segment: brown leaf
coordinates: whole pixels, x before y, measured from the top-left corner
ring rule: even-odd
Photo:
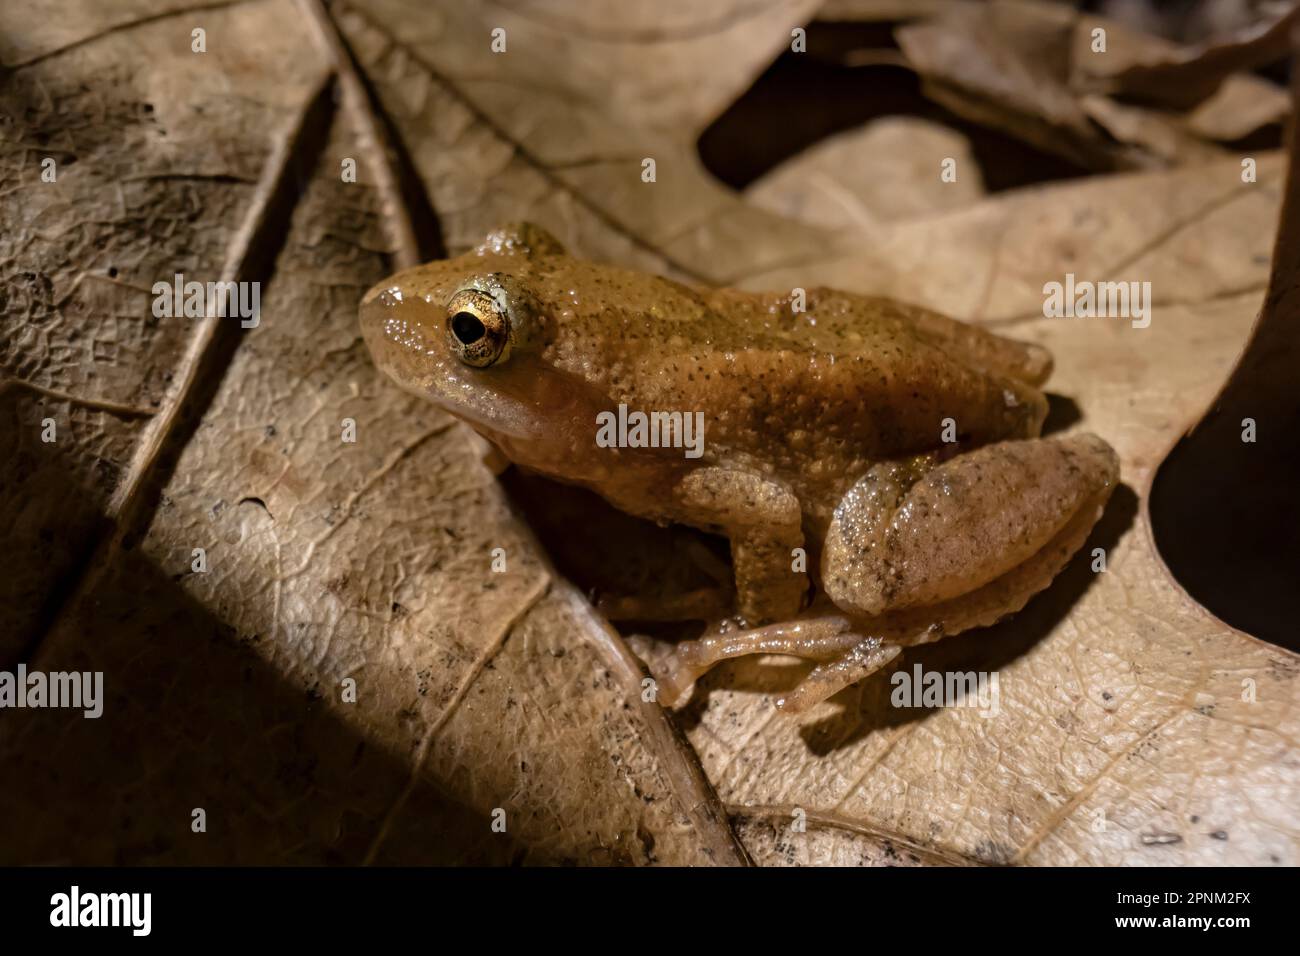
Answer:
[[[1197,105],[1216,92],[1229,75],[1283,59],[1288,52],[1290,32],[1299,13],[1293,4],[1275,4],[1261,19],[1233,36],[1217,37],[1192,47],[1182,47],[1122,28],[1117,23],[1085,18],[1085,28],[1079,32],[1081,44],[1094,26],[1106,26],[1108,49],[1106,56],[1079,57],[1076,82],[1090,85],[1109,94],[1148,103],[1184,109]]]
[[[824,230],[800,226],[747,205],[704,174],[691,142],[677,130],[670,139],[631,111],[600,112],[593,102],[552,81],[553,70],[535,54],[522,63],[507,55],[509,82],[499,82],[483,65],[499,9],[473,4],[449,5],[456,13],[438,28],[412,33],[412,0],[387,0],[367,5],[338,4],[338,21],[350,47],[372,84],[384,112],[402,132],[406,149],[439,217],[449,253],[457,255],[482,240],[487,224],[528,218],[546,224],[572,253],[707,282],[726,283],[754,268],[818,258],[831,240]],[[608,51],[598,43],[582,51],[598,59],[636,53],[636,43]],[[517,18],[504,27],[520,47],[532,21]],[[653,184],[641,181],[642,162],[654,158],[658,176]],[[632,89],[658,75],[650,71],[629,76]],[[716,38],[710,55],[719,59],[730,34]],[[535,46],[550,49],[551,33],[539,33]],[[445,54],[473,45],[479,52],[458,57]],[[677,42],[645,40],[653,51]],[[745,46],[743,31],[731,41]],[[527,80],[518,77],[527,68],[533,71]]]
[[[1100,171],[1146,169],[1207,160],[1221,153],[1214,140],[1238,139],[1278,119],[1282,92],[1266,80],[1241,76],[1216,105],[1207,103],[1234,71],[1275,57],[1280,25],[1270,22],[1246,38],[1188,50],[1106,19],[1079,15],[1068,7],[1015,0],[994,0],[985,8],[958,6],[928,20],[901,26],[894,33],[908,61],[922,76],[927,95],[961,116],[1001,129],[1040,149]],[[1104,33],[1105,50],[1094,50],[1094,30]],[[1231,103],[1231,121],[1223,115]]]
[[[1203,138],[1216,141],[1229,142],[1242,139],[1263,127],[1284,122],[1290,111],[1290,102],[1286,92],[1270,82],[1249,74],[1234,74],[1226,79],[1214,94],[1199,104],[1186,118],[1188,129]]]
[[[1246,349],[1237,360],[1230,377],[1195,427],[1180,441],[1163,464],[1152,491],[1152,522],[1155,535],[1170,565],[1191,594],[1212,611],[1275,643],[1295,648],[1295,628],[1285,601],[1276,598],[1294,587],[1294,561],[1289,552],[1300,540],[1297,511],[1289,502],[1300,479],[1300,456],[1291,437],[1300,425],[1300,395],[1296,388],[1296,370],[1300,365],[1300,313],[1296,295],[1300,284],[1300,170],[1293,150],[1269,280],[1268,293]],[[1203,508],[1202,501],[1217,501],[1216,508]],[[1197,514],[1196,522],[1184,520],[1189,513]],[[1204,555],[1216,555],[1217,561],[1205,562]]]
[[[794,222],[746,203],[703,173],[692,144],[701,127],[754,78],[812,6],[675,3],[645,21],[610,6],[451,3],[271,1],[163,10],[71,0],[60,18],[24,5],[3,12],[5,167],[3,410],[5,665],[105,671],[104,717],[35,709],[0,724],[0,766],[23,785],[0,789],[4,859],[13,862],[489,862],[667,863],[1296,862],[1296,657],[1221,625],[1172,583],[1149,539],[1145,491],[1166,449],[1215,393],[1264,290],[1282,163],[1261,155],[1259,183],[1242,184],[1238,160],[1003,195],[953,209],[904,175],[925,215],[880,222],[872,235]],[[1107,549],[1107,573],[1091,575],[1085,557],[1013,621],[919,650],[905,666],[1000,673],[1000,716],[959,707],[918,713],[890,707],[883,678],[797,721],[774,715],[768,692],[799,675],[755,660],[719,669],[677,718],[642,700],[643,666],[546,556],[507,493],[464,428],[379,378],[359,338],[355,312],[362,290],[434,247],[461,253],[500,220],[537,219],[582,255],[703,282],[782,288],[819,283],[908,298],[1048,344],[1057,356],[1055,425],[1097,430],[1121,451],[1125,481],[1089,545]],[[1157,300],[1152,326],[1041,319],[1042,284],[1070,270],[1085,278],[1150,278]],[[174,275],[262,281],[261,323],[246,331],[229,319],[151,319],[151,283]],[[689,587],[692,536],[610,521],[615,538],[582,559],[636,582],[635,534],[651,536],[646,562],[669,556],[665,581]],[[1049,89],[1022,101],[1038,131],[1073,130],[1084,153],[1095,131],[1077,103]],[[1021,63],[1020,79],[1064,81],[1059,63]],[[671,645],[639,635],[633,646],[652,661]],[[534,485],[543,507],[560,516],[562,492]],[[209,53],[189,52],[193,27],[207,29]],[[491,29],[501,26],[512,53],[490,53]],[[58,160],[58,183],[40,182],[43,156]],[[58,442],[39,440],[44,417],[56,419]],[[194,808],[207,810],[208,833],[191,831]],[[358,160],[358,182],[340,180],[346,158]],[[641,182],[644,158],[656,159],[657,182]],[[1128,145],[1094,154],[1120,166]]]
[[[1269,224],[1275,219],[1283,169],[1274,156],[1261,162],[1259,183],[1243,184],[1237,161],[1174,172],[1105,178],[991,199],[948,215],[899,224],[859,253],[798,270],[799,282],[885,293],[983,322],[1051,349],[1058,363],[1050,383],[1058,421],[1105,436],[1120,452],[1123,483],[1091,539],[1052,587],[1007,623],[907,653],[902,670],[999,673],[1000,712],[988,718],[974,708],[897,709],[887,676],[868,682],[797,721],[776,712],[772,694],[791,686],[805,670],[744,659],[709,674],[682,716],[711,778],[734,814],[751,807],[801,808],[854,844],[862,827],[952,856],[990,864],[1294,863],[1297,714],[1297,657],[1217,622],[1174,584],[1152,544],[1145,507],[1147,489],[1164,452],[1209,401],[1247,331],[1268,277]],[[1042,286],[1069,270],[1082,279],[1150,279],[1155,303],[1149,328],[1133,328],[1127,320],[1042,318]],[[787,288],[795,272],[749,276],[754,288]],[[1107,571],[1092,575],[1087,558],[1095,547],[1105,548]],[[639,639],[636,645],[653,658],[664,646]],[[1257,685],[1256,700],[1242,700],[1246,677]]]
[[[1070,56],[1076,29],[1076,14],[1066,7],[999,0],[985,9],[960,7],[941,17],[901,27],[894,34],[909,62],[924,78],[926,95],[961,116],[1005,130],[1042,150],[1055,153],[1098,170],[1136,168],[1153,163],[1141,150],[1099,136],[1068,86]]]
[[[946,211],[972,203],[984,193],[980,172],[965,136],[942,125],[913,118],[887,117],[815,144],[760,178],[745,189],[745,199],[757,206],[788,218],[831,229],[846,229],[871,234],[881,222]],[[940,191],[932,188],[945,159],[953,160],[959,176]]]
[[[4,789],[5,859],[14,862],[743,862],[744,856],[695,760],[658,707],[641,702],[641,664],[550,567],[459,426],[380,380],[359,338],[355,308],[362,292],[394,268],[389,244],[412,231],[392,222],[400,177],[346,65],[330,61],[329,19],[309,4],[268,2],[119,24],[24,66],[5,89],[19,135],[5,140],[16,187],[4,236],[9,300],[21,321],[6,326],[6,360],[10,503],[38,508],[7,516],[20,597],[6,662],[23,655],[33,669],[104,671],[104,716],[94,721],[70,711],[27,711],[0,732],[0,761],[23,786]],[[148,319],[151,283],[180,270],[189,277],[263,280],[260,324],[244,333],[232,319]],[[39,181],[42,152],[64,159],[56,184]],[[334,110],[329,74],[343,73],[348,111]],[[210,52],[190,53],[190,28],[201,19]],[[340,181],[345,158],[360,160],[359,182]],[[38,440],[45,416],[59,424],[56,444]],[[96,497],[74,467],[103,474]],[[191,832],[192,809],[207,812],[208,833]],[[193,548],[205,549],[207,572],[192,573]],[[507,561],[505,573],[492,573],[493,548]],[[502,809],[507,832],[490,827]],[[357,441],[340,440],[352,421]]]
[[[1281,163],[1262,157],[1259,183],[1243,184],[1237,160],[1177,172],[1122,177],[999,197],[953,213],[896,223],[848,251],[734,276],[748,288],[779,288],[825,284],[917,301],[1047,343],[1058,357],[1055,421],[1104,434],[1121,451],[1125,484],[1088,547],[1106,548],[1109,571],[1095,578],[1082,560],[1024,613],[998,628],[941,642],[914,657],[929,670],[995,669],[1002,675],[1002,716],[988,720],[963,707],[909,714],[888,706],[889,684],[876,680],[801,722],[775,714],[771,696],[803,672],[747,660],[716,671],[681,718],[753,857],[763,863],[882,859],[881,845],[914,846],[924,862],[1274,862],[1295,860],[1294,817],[1295,657],[1222,626],[1181,594],[1150,544],[1142,501],[1153,470],[1176,433],[1199,412],[1241,341],[1267,278],[1270,224],[1276,217]],[[1155,294],[1155,322],[1146,329],[1042,319],[1042,285],[1067,269],[1087,278],[1150,278]],[[623,566],[666,545],[619,528]],[[591,179],[582,194],[605,209],[617,208],[623,194]],[[797,843],[788,826],[795,808],[806,810],[812,839]],[[671,645],[636,637],[635,646],[652,661],[667,653]],[[583,498],[591,538],[601,538],[598,506]],[[1243,675],[1260,685],[1256,703],[1241,700]],[[571,541],[583,526],[556,518],[563,536]],[[680,189],[655,212],[672,216]]]
[[[602,136],[603,123],[618,116],[679,143],[689,143],[715,117],[791,39],[791,29],[803,23],[817,8],[820,0],[726,0],[705,4],[684,0],[663,0],[650,5],[628,4],[619,0],[560,1],[543,4],[506,0],[489,5],[455,2],[440,5],[436,16],[427,16],[426,5],[410,0],[369,0],[353,5],[445,80],[453,81],[467,99],[532,142],[544,140],[547,151],[571,150],[577,157],[616,141],[614,129]],[[507,55],[491,54],[492,30],[503,30]],[[571,135],[547,137],[545,128],[552,121],[563,123]]]

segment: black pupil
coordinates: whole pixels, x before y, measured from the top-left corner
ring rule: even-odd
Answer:
[[[465,345],[470,345],[482,338],[487,333],[483,324],[474,314],[464,311],[455,314],[452,319],[452,331],[458,341]]]

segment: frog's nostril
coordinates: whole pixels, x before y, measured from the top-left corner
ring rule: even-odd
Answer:
[[[453,316],[451,322],[452,331],[458,341],[465,345],[470,345],[482,338],[486,333],[485,327],[481,321],[471,313],[466,311],[460,311]]]

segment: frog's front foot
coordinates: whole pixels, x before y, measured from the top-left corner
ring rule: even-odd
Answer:
[[[818,662],[815,668],[793,692],[777,701],[778,708],[798,713],[871,674],[897,656],[902,648],[855,632],[848,618],[837,614],[825,614],[746,630],[723,630],[678,645],[673,654],[657,671],[660,701],[668,707],[680,703],[696,680],[714,666],[724,660],[756,654],[781,654]]]

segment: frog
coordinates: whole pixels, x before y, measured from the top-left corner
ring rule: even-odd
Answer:
[[[786,655],[807,660],[812,670],[774,702],[779,710],[799,714],[888,666],[904,649],[987,626],[1014,614],[1050,583],[1084,544],[1119,479],[1118,455],[1106,441],[1088,432],[1041,436],[1049,405],[1042,387],[1054,368],[1051,352],[907,302],[819,286],[766,292],[700,285],[571,255],[550,231],[524,221],[500,226],[463,254],[403,270],[368,290],[360,305],[361,333],[379,370],[474,428],[511,462],[527,470],[592,490],[624,512],[665,525],[687,525],[727,539],[735,612],[676,648],[653,669],[660,703],[680,707],[699,678],[722,661],[749,655]],[[660,414],[666,440],[597,441],[615,411],[625,419]],[[698,447],[684,447],[671,425],[694,417],[704,428]]]

